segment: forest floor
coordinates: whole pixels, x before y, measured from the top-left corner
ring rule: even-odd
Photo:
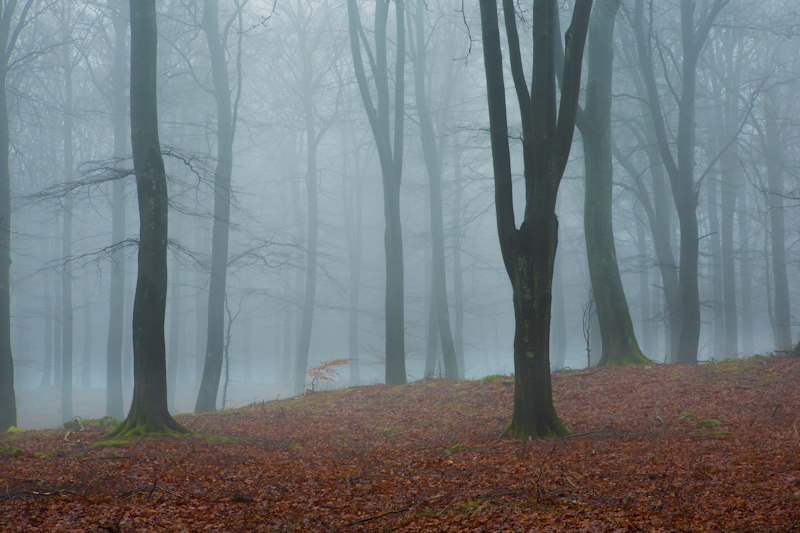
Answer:
[[[522,442],[499,435],[511,416],[514,381],[501,377],[476,381],[425,380],[404,386],[377,385],[309,394],[300,398],[258,403],[225,412],[176,418],[201,436],[176,439],[136,438],[107,447],[92,447],[104,440],[99,429],[30,431],[0,436],[0,531],[158,532],[163,531],[319,532],[384,531],[640,531],[787,532],[800,530],[800,445],[796,423],[800,410],[800,360],[774,356],[704,365],[562,371],[552,374],[556,410],[573,434],[563,439]]]

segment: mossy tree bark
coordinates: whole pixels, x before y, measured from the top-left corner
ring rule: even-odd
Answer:
[[[515,382],[514,412],[505,432],[521,439],[566,435],[568,431],[558,418],[553,405],[550,372],[549,347],[552,282],[557,239],[558,221],[555,212],[557,193],[570,151],[577,113],[583,52],[593,0],[576,0],[571,24],[565,35],[566,49],[562,56],[558,20],[558,6],[556,0],[533,0],[533,67],[529,92],[523,69],[513,0],[503,0],[510,63],[522,122],[523,135],[524,175],[526,190],[525,214],[521,226],[517,229],[514,216],[512,178],[497,0],[480,0],[480,5],[495,188],[495,203],[500,246],[506,270],[512,284],[516,328],[514,344]],[[556,82],[557,70],[562,68],[560,109],[557,108]]]
[[[611,128],[611,117],[614,28],[620,0],[606,0],[594,6],[589,26],[587,59],[588,67],[586,107],[578,116],[577,125],[582,133],[586,176],[585,181],[584,225],[590,276],[602,341],[602,355],[598,366],[625,366],[651,363],[642,353],[637,341],[621,279],[616,255],[612,221],[613,179]]]
[[[138,274],[133,312],[134,387],[132,404],[126,420],[111,432],[108,436],[121,436],[147,434],[178,434],[190,432],[174,420],[168,411],[167,396],[166,353],[164,329],[167,289],[168,195],[165,171],[158,136],[157,95],[157,29],[155,0],[130,0],[131,41],[131,87],[130,92],[131,132],[134,168],[136,179],[140,220]]]

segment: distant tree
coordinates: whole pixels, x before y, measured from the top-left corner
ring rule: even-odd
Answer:
[[[7,79],[10,61],[18,40],[20,33],[27,23],[29,12],[34,0],[27,0],[17,15],[17,0],[9,0],[0,5],[0,41],[2,52],[0,56],[0,432],[17,424],[16,400],[14,385],[14,364],[11,343],[10,273],[11,263],[11,178],[9,164],[10,141],[7,96]]]
[[[515,391],[513,417],[504,432],[520,439],[565,435],[569,432],[560,421],[553,406],[549,353],[553,269],[557,244],[558,222],[555,211],[558,190],[570,153],[578,107],[582,60],[593,0],[576,0],[572,22],[565,36],[565,51],[561,47],[557,0],[534,0],[532,13],[533,65],[529,92],[523,69],[514,0],[503,0],[510,63],[522,120],[525,192],[525,211],[522,224],[517,229],[515,220],[503,66],[496,0],[480,0],[481,19],[495,187],[495,205],[500,246],[506,270],[512,285],[516,326],[514,346]],[[560,111],[557,106],[556,78],[562,66]]]
[[[387,60],[387,46],[390,41],[387,30],[390,2],[379,1],[375,3],[374,54],[362,25],[357,0],[347,0],[350,41],[354,67],[360,93],[377,148],[382,173],[384,197],[386,277],[385,316],[385,380],[387,384],[405,384],[407,380],[405,365],[404,275],[403,248],[400,203],[400,188],[403,164],[404,120],[405,116],[404,93],[404,69],[406,57],[404,14],[404,0],[395,0],[396,44],[394,79],[394,125],[393,129],[390,118],[391,104],[389,86],[390,71]],[[369,60],[377,98],[377,110],[374,104],[362,57],[362,43]]]
[[[167,289],[168,200],[166,176],[159,141],[157,103],[157,28],[155,0],[130,0],[131,49],[130,104],[133,160],[137,187],[140,222],[138,274],[133,313],[134,385],[132,404],[126,420],[112,431],[110,435],[161,434],[185,433],[189,432],[174,420],[168,411],[165,333],[164,329]]]
[[[642,353],[637,341],[619,271],[612,224],[613,178],[611,119],[614,27],[621,0],[605,0],[595,4],[589,25],[587,59],[588,69],[585,109],[578,113],[577,125],[582,133],[586,174],[585,181],[584,226],[589,270],[602,342],[602,354],[598,366],[622,366],[651,363]]]

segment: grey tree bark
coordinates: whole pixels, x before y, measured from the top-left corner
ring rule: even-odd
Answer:
[[[83,294],[84,316],[84,329],[81,365],[81,379],[80,381],[81,387],[87,388],[91,387],[91,364],[93,343],[92,334],[92,307],[91,294],[88,288],[83,288]]]
[[[342,187],[343,209],[348,253],[350,281],[349,292],[348,332],[349,381],[351,386],[361,385],[359,354],[359,328],[360,306],[361,264],[363,244],[363,174],[359,155],[360,151],[355,140],[348,146],[348,140],[353,133],[348,127],[341,134],[343,160]],[[352,147],[354,161],[351,167],[349,154]]]
[[[603,345],[599,366],[625,366],[651,363],[642,353],[636,337],[620,275],[616,254],[612,221],[613,179],[611,120],[614,27],[620,0],[605,0],[594,5],[589,26],[587,60],[588,66],[586,103],[583,111],[578,113],[577,125],[582,134],[586,175],[585,180],[584,224],[589,270]]]
[[[177,380],[180,350],[181,320],[182,277],[181,266],[177,259],[173,254],[172,265],[172,279],[170,295],[170,307],[169,342],[167,356],[167,377],[168,405],[170,412],[175,412],[175,397],[177,386]]]
[[[17,424],[16,400],[14,385],[14,365],[11,343],[10,273],[11,267],[11,178],[9,164],[10,139],[6,87],[9,63],[21,31],[26,23],[33,0],[27,0],[19,13],[16,13],[17,0],[9,0],[0,6],[0,42],[5,53],[0,54],[0,432]]]
[[[140,224],[137,282],[133,313],[134,387],[132,403],[126,420],[114,429],[109,435],[176,434],[189,432],[172,418],[168,410],[167,399],[166,352],[164,329],[167,289],[168,197],[167,185],[158,132],[157,95],[157,25],[155,0],[130,0],[131,45],[130,104],[133,161],[137,187]]]
[[[359,90],[375,141],[381,167],[384,197],[386,276],[385,317],[386,328],[385,349],[385,380],[387,384],[403,384],[407,382],[405,363],[404,278],[403,248],[400,203],[400,189],[402,172],[405,110],[404,99],[405,35],[403,0],[394,1],[396,26],[395,45],[396,49],[394,75],[394,132],[390,120],[390,110],[389,71],[387,53],[387,25],[390,3],[377,1],[375,9],[375,45],[374,55],[366,38],[356,0],[347,0],[349,36],[354,67]],[[377,98],[377,109],[374,104],[362,58],[362,43],[370,60],[371,72]]]
[[[429,179],[430,205],[430,222],[432,253],[432,282],[435,294],[437,321],[440,340],[442,345],[445,376],[451,379],[458,379],[460,375],[450,322],[449,305],[447,291],[444,240],[440,149],[437,145],[433,122],[429,109],[425,85],[427,48],[424,15],[426,7],[421,0],[417,0],[414,18],[416,44],[412,42],[411,53],[414,71],[416,108],[419,119],[423,155]]]
[[[64,202],[64,214],[62,234],[62,258],[63,262],[62,281],[62,337],[61,410],[62,423],[72,420],[73,416],[72,394],[73,382],[73,355],[74,311],[72,299],[72,257],[73,196],[68,192]],[[63,165],[64,183],[70,183],[73,179],[74,156],[73,147],[73,86],[72,82],[73,62],[71,55],[71,44],[72,3],[68,1],[65,6],[61,22],[62,26],[61,30],[63,42],[62,49],[62,66],[64,77],[63,125]]]
[[[126,212],[125,207],[126,181],[118,178],[112,185],[111,244],[115,248],[111,257],[111,278],[109,312],[109,326],[106,351],[106,414],[121,420],[124,412],[123,399],[122,359],[123,343],[125,295],[125,254],[121,244],[125,239]],[[112,12],[112,22],[115,34],[114,47],[114,63],[112,71],[111,121],[114,139],[114,159],[119,162],[126,157],[128,140],[126,132],[127,114],[126,92],[127,84],[127,33],[128,23],[126,14],[127,6],[124,0],[109,1]]]
[[[565,36],[566,47],[562,57],[557,4],[554,0],[533,0],[532,29],[534,57],[529,92],[523,69],[513,0],[504,0],[505,27],[509,45],[509,58],[522,121],[525,189],[525,211],[522,225],[517,229],[515,220],[504,78],[497,4],[495,0],[481,0],[480,5],[495,188],[495,202],[499,240],[505,267],[513,288],[516,329],[514,343],[515,388],[513,418],[504,432],[520,439],[565,435],[568,431],[557,417],[553,404],[550,374],[549,345],[553,267],[557,244],[558,226],[555,208],[559,185],[569,156],[577,114],[583,53],[592,5],[592,0],[576,0],[572,22]],[[556,105],[556,76],[563,61],[560,108]]]
[[[230,192],[233,162],[233,147],[239,99],[241,94],[241,10],[245,2],[236,5],[239,22],[237,65],[238,80],[235,100],[232,102],[228,69],[227,50],[227,30],[220,36],[218,0],[204,0],[202,23],[210,55],[214,95],[217,113],[217,163],[214,179],[214,215],[212,233],[211,267],[208,302],[208,325],[204,368],[195,408],[196,413],[216,411],[216,402],[222,370],[224,345],[224,309],[227,275],[230,214]]]

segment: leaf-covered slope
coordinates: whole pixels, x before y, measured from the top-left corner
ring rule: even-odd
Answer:
[[[260,403],[226,413],[179,417],[180,422],[204,436],[178,439],[137,439],[89,448],[103,441],[101,430],[91,428],[67,434],[66,430],[33,431],[1,437],[0,447],[28,453],[0,453],[0,531],[375,531],[491,531],[495,530],[580,531],[785,531],[800,526],[800,451],[794,426],[799,404],[800,360],[781,357],[730,362],[721,365],[620,368],[557,372],[553,379],[557,411],[574,434],[566,439],[522,443],[499,435],[510,415],[514,381],[500,379],[470,382],[431,380],[395,387],[382,385],[311,394],[299,399]]]

